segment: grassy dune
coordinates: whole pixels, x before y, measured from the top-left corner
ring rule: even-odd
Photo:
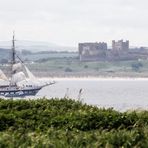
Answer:
[[[50,100],[43,98],[44,99],[30,100],[6,100],[0,99],[0,147],[49,147],[53,148],[78,147],[94,147],[92,148],[99,147],[113,148],[124,147],[148,147],[148,111],[134,112],[127,112],[121,113],[116,111],[112,109],[102,109],[84,104],[80,102],[68,99],[50,99]]]

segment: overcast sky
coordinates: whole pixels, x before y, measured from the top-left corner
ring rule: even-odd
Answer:
[[[12,31],[15,30],[17,39],[20,40],[45,41],[62,45],[73,46],[77,46],[78,42],[92,41],[95,42],[106,41],[110,46],[112,39],[118,40],[119,39],[130,39],[130,45],[136,46],[148,46],[148,0],[0,0],[0,40],[10,40],[12,35]]]

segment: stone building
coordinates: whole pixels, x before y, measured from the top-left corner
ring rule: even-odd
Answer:
[[[116,42],[114,39],[112,42],[112,50],[120,51],[129,50],[129,41],[128,40],[124,42],[123,40],[120,40]]]
[[[80,61],[116,61],[131,60],[148,59],[148,49],[146,48],[129,48],[129,42],[128,40],[124,42],[123,40],[115,41],[114,39],[112,42],[112,48],[110,49],[107,48],[107,43],[103,42],[93,42],[95,43],[89,42],[83,43],[79,43],[79,57]]]
[[[101,42],[97,43],[99,42],[91,43],[93,42],[89,42],[87,43],[79,43],[79,51],[80,61],[87,61],[88,59],[88,61],[92,60],[90,61],[100,60],[104,60],[106,58],[107,44],[108,43]]]

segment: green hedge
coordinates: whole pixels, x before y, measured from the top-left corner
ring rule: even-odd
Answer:
[[[148,111],[134,112],[126,112],[122,113],[112,109],[100,109],[96,107],[84,104],[82,102],[69,99],[44,99],[31,100],[27,100],[23,99],[15,100],[7,99],[9,100],[0,99],[0,147],[53,147],[135,147],[148,147]]]

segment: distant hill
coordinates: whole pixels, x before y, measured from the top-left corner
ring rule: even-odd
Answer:
[[[16,50],[20,50],[18,51],[24,50],[28,50],[32,52],[48,51],[77,51],[77,48],[75,47],[62,46],[51,43],[38,41],[30,41],[24,40],[20,41],[21,40],[17,41],[16,42]],[[10,49],[12,45],[12,42],[10,41],[0,41],[0,48]]]
[[[19,57],[24,61],[32,61],[45,60],[51,58],[76,58],[78,57],[78,53],[77,52],[59,51],[60,52],[56,51],[45,51],[33,52],[29,50],[22,50],[22,52],[21,52],[17,50],[16,52]],[[8,61],[10,61],[12,57],[12,51],[13,50],[9,49],[0,48],[0,63],[8,63]]]

